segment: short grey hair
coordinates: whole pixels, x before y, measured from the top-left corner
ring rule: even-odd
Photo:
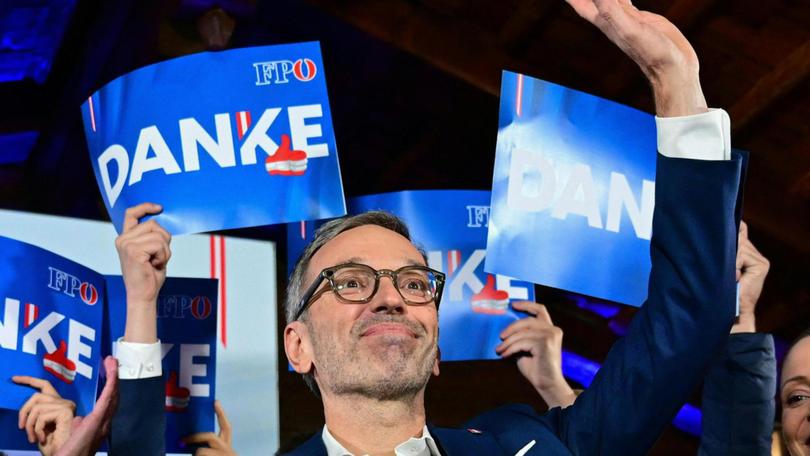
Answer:
[[[348,216],[332,220],[324,224],[315,232],[314,239],[306,247],[298,259],[290,276],[286,291],[285,310],[286,323],[291,323],[301,308],[306,304],[300,302],[305,289],[305,277],[311,259],[320,248],[343,232],[362,226],[369,225],[379,226],[401,235],[408,240],[413,242],[410,236],[410,232],[404,221],[395,215],[385,211],[370,211],[358,215]],[[320,393],[312,373],[303,374],[303,379],[309,388],[320,398]],[[414,244],[417,249],[427,264],[427,256],[424,250]],[[300,319],[306,321],[308,310],[302,314]]]

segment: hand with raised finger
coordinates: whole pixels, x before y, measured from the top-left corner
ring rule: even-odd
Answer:
[[[144,203],[127,209],[124,220],[122,232],[115,241],[121,265],[122,273],[127,295],[127,315],[124,340],[128,342],[153,343],[157,341],[156,330],[156,302],[159,291],[165,281],[167,264],[171,256],[170,244],[172,236],[153,219],[139,224],[140,219],[147,215],[159,213],[162,209],[158,204]]]
[[[526,301],[518,301],[511,304],[515,309],[529,314],[530,316],[514,322],[500,333],[502,341],[496,348],[496,352],[503,358],[515,355],[520,355],[517,359],[518,368],[523,375],[535,388],[550,408],[555,406],[566,407],[577,397],[564,378],[562,372],[562,330],[554,325],[546,309],[542,304]]]
[[[197,433],[183,438],[183,442],[188,445],[207,445],[209,448],[200,448],[195,453],[196,456],[237,456],[232,447],[232,428],[218,399],[214,404],[215,411],[220,428],[219,436],[211,432],[201,433]]]
[[[657,115],[663,117],[682,116],[707,112],[707,107],[698,78],[699,64],[696,53],[684,35],[665,17],[635,8],[629,0],[566,0],[579,15],[597,27],[615,44],[638,65],[653,87],[655,98]]]
[[[755,247],[748,238],[748,229],[745,222],[741,222],[738,238],[738,249],[736,259],[737,280],[739,284],[739,298],[740,314],[736,323],[732,326],[731,333],[756,332],[755,319],[755,309],[771,264]]]
[[[103,440],[109,433],[112,419],[118,404],[118,361],[111,356],[107,356],[103,362],[106,375],[106,381],[103,389],[97,400],[91,413],[84,417],[75,417],[72,422],[70,436],[56,451],[55,456],[85,456],[94,455]]]
[[[71,430],[71,424],[75,415],[76,405],[73,401],[62,398],[48,380],[25,376],[13,376],[12,381],[21,385],[27,385],[40,391],[32,395],[19,411],[18,416],[18,427],[25,430],[30,443],[36,442],[41,453],[45,456],[52,456],[68,440]]]

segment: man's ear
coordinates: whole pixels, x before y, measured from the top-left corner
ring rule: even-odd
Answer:
[[[312,353],[312,346],[309,338],[308,329],[305,324],[299,321],[293,321],[286,326],[284,330],[284,342],[286,355],[289,362],[295,371],[302,374],[310,372],[313,366]]]
[[[437,354],[436,358],[434,362],[433,371],[433,375],[438,376],[439,376],[440,372],[439,365],[441,357],[441,351],[439,347],[437,345]]]

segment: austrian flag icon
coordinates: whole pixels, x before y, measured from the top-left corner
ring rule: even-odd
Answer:
[[[176,371],[171,371],[165,386],[165,410],[171,412],[185,412],[189,405],[190,399],[190,390],[185,387],[180,387],[178,384],[178,375]]]
[[[44,355],[43,364],[45,370],[49,372],[61,380],[69,384],[74,382],[76,374],[76,366],[74,362],[66,357],[67,347],[65,341],[61,340],[58,349]]]

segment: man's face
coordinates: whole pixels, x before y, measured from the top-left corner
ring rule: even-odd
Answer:
[[[782,407],[782,418],[783,434],[791,456],[810,456],[810,337],[804,337],[791,349],[784,363],[782,375],[782,384],[780,396]]]
[[[359,304],[341,302],[331,290],[320,295],[309,307],[306,324],[312,345],[316,379],[323,395],[354,394],[384,400],[399,399],[422,391],[432,371],[438,374],[437,346],[438,334],[437,310],[434,302],[420,306],[407,305],[388,276],[382,276],[378,290],[369,303]],[[327,243],[312,257],[306,274],[305,285],[311,284],[319,272],[325,268],[349,262],[365,264],[377,270],[384,269],[394,270],[407,265],[424,265],[424,259],[411,242],[393,231],[374,225],[366,225],[343,232]],[[325,280],[321,289],[330,287]]]

